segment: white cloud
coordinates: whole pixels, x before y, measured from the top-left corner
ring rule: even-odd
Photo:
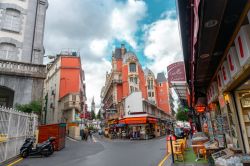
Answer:
[[[173,13],[172,11],[168,12],[164,12],[161,17],[163,18],[145,27],[145,47],[144,52],[145,56],[151,60],[151,63],[148,64],[150,69],[156,73],[158,72],[165,71],[168,65],[179,60],[182,60],[182,53],[180,44],[180,40],[178,28],[178,23],[176,19],[171,18],[171,17]]]
[[[105,73],[110,70],[110,62],[103,59],[109,56],[111,60],[112,45],[114,39],[124,40],[131,44],[134,48],[137,46],[135,38],[135,34],[138,29],[138,23],[146,14],[147,7],[145,2],[141,1],[128,0],[127,2],[118,2],[114,0],[107,0],[103,1],[97,0],[74,0],[74,2],[71,0],[59,0],[49,0],[49,6],[46,17],[46,24],[44,42],[46,54],[55,55],[59,53],[62,49],[71,48],[79,49],[81,52],[82,63],[85,71],[87,96],[89,107],[93,96],[95,96],[95,101],[97,106],[100,105],[100,92],[105,80]]]
[[[90,47],[89,45],[91,51],[96,55],[100,56],[104,56],[103,53],[107,51],[106,50],[108,45],[108,41],[106,40],[100,39],[102,40],[96,39],[95,39],[90,43]]]

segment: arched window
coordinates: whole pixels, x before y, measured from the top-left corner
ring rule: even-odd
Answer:
[[[9,43],[0,43],[0,59],[9,60],[16,60],[17,56],[17,50],[16,45]]]
[[[1,28],[8,30],[18,32],[20,31],[21,23],[21,12],[17,10],[9,8],[7,8],[5,14],[5,16],[3,22],[3,27]]]
[[[130,63],[129,66],[129,71],[132,72],[136,72],[136,64],[134,63]]]

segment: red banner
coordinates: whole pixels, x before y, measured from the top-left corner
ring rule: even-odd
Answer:
[[[177,62],[172,64],[167,67],[168,75],[168,79],[169,83],[174,82],[182,82],[184,81],[185,83],[186,79],[185,70],[184,62],[182,60],[181,62]]]

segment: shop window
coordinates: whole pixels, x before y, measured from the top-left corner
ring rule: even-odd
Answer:
[[[7,9],[6,10],[3,22],[3,27],[1,28],[8,30],[18,32],[20,31],[21,23],[21,15],[20,11],[13,9],[9,9],[11,8]]]
[[[0,59],[11,60],[16,60],[17,56],[17,50],[16,45],[9,43],[1,43],[0,46]]]
[[[129,71],[132,72],[136,72],[136,64],[134,63],[130,63],[129,66]]]

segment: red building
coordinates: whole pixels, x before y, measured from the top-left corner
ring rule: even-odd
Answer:
[[[136,55],[132,52],[128,52],[124,46],[125,45],[121,45],[121,48],[116,48],[112,56],[112,69],[110,73],[106,72],[106,80],[105,85],[102,89],[101,95],[103,107],[105,113],[105,117],[107,124],[123,123],[124,122],[130,123],[128,119],[135,118],[150,118],[156,119],[150,122],[155,122],[161,119],[166,119],[167,116],[170,117],[170,110],[168,93],[169,89],[168,83],[164,73],[159,73],[156,80],[153,72],[147,68],[144,71]],[[141,93],[133,97],[136,101],[141,107],[135,108],[138,110],[130,110],[125,106],[129,100],[125,100],[134,93],[139,93],[137,92]],[[138,123],[142,123],[142,121],[135,122],[130,122],[133,124]],[[132,105],[135,103],[129,103]],[[146,119],[146,123],[149,121]],[[151,112],[148,110],[152,110]]]
[[[81,60],[79,56],[75,55],[75,52],[62,52],[61,55],[58,55],[55,60],[51,63],[47,65],[47,74],[46,78],[44,82],[44,101],[43,105],[44,109],[43,114],[44,123],[57,123],[64,122],[69,123],[81,120],[80,119],[80,114],[83,110],[86,99],[84,78],[84,74],[81,63]]]

